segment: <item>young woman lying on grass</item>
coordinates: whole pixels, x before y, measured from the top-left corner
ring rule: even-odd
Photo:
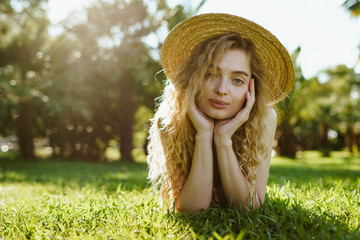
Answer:
[[[215,205],[225,205],[231,202],[240,211],[260,207],[265,200],[265,191],[269,172],[271,153],[277,121],[276,113],[270,106],[284,99],[292,89],[294,78],[294,71],[290,56],[280,42],[269,32],[260,26],[243,18],[227,14],[204,14],[187,19],[178,25],[170,32],[163,45],[161,55],[161,62],[168,79],[149,133],[149,154],[147,159],[149,167],[149,177],[155,185],[160,184],[160,194],[169,207],[175,206],[176,210],[182,212],[197,212]]]

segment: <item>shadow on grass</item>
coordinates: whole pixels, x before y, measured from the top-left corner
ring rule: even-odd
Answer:
[[[263,207],[245,214],[239,213],[231,207],[227,208],[213,208],[201,211],[200,213],[190,214],[179,214],[173,213],[168,215],[168,217],[179,223],[181,227],[190,229],[192,237],[198,239],[218,238],[218,236],[223,237],[231,234],[236,239],[239,235],[243,235],[243,239],[359,239],[360,235],[358,228],[352,231],[345,222],[338,221],[335,217],[323,212],[311,212],[301,207],[299,203],[292,203],[287,199],[267,199]]]
[[[147,167],[146,163],[126,162],[121,161],[108,163],[94,163],[75,161],[43,160],[38,160],[31,162],[20,160],[13,160],[4,158],[0,158],[0,183],[10,183],[19,182],[52,184],[62,186],[68,186],[77,188],[81,188],[90,185],[97,188],[99,190],[103,190],[110,193],[115,192],[120,188],[129,191],[133,189],[140,190],[149,187],[146,177],[146,171]]]

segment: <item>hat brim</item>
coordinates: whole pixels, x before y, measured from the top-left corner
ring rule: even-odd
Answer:
[[[230,33],[236,33],[245,38],[251,39],[255,46],[255,51],[260,62],[266,69],[272,73],[272,77],[265,79],[270,90],[267,96],[267,101],[270,106],[284,99],[292,90],[295,76],[293,63],[289,54],[285,48],[281,43],[272,33],[261,26],[251,21],[241,17],[233,15],[220,13],[209,13],[195,16],[187,19],[175,26],[168,35],[163,44],[161,51],[161,64],[165,71],[165,73],[170,80],[175,78],[177,71],[185,62],[195,48],[204,41],[213,37]]]

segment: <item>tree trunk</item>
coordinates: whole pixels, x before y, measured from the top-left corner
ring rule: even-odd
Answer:
[[[320,139],[318,148],[322,154],[322,155],[326,157],[330,156],[330,148],[327,134],[329,129],[328,130],[328,125],[326,121],[323,120],[320,124],[319,127],[319,135]]]
[[[127,161],[134,161],[131,154],[133,147],[133,128],[135,119],[136,99],[136,82],[133,77],[131,73],[125,74],[126,77],[120,80],[120,87],[119,110],[119,127],[120,145],[121,159]]]
[[[346,145],[350,152],[351,153],[353,153],[353,132],[351,128],[349,128],[347,129],[346,138]]]
[[[18,142],[20,150],[20,152],[23,158],[28,159],[34,159],[34,153],[33,132],[32,134],[33,126],[32,104],[30,100],[20,103],[19,113],[19,117],[16,121],[17,132]]]

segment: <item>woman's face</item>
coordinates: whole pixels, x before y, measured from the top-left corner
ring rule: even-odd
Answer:
[[[219,63],[217,69],[209,68],[204,80],[202,86],[196,99],[196,104],[201,111],[206,115],[211,118],[219,120],[228,119],[234,117],[241,109],[244,105],[246,98],[246,94],[249,89],[249,85],[251,78],[251,70],[248,56],[244,50],[235,49],[227,51]]]

